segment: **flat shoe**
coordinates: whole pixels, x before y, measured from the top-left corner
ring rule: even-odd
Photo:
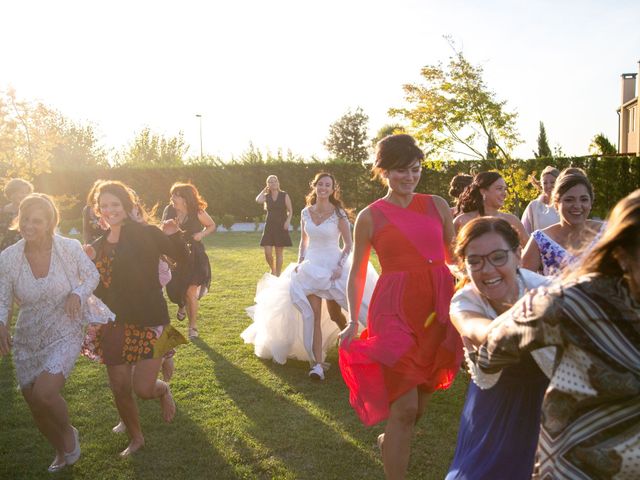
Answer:
[[[177,320],[182,321],[186,318],[186,312],[183,311],[179,309],[177,312],[176,316]]]
[[[79,433],[76,428],[72,426],[73,432],[74,433],[75,447],[73,451],[69,453],[65,453],[65,460],[67,465],[72,465],[76,463],[80,457],[81,453],[80,443],[79,438]]]
[[[47,470],[51,473],[55,473],[60,471],[67,466],[67,463],[63,461],[62,463],[56,463],[57,457],[56,458],[48,468]]]
[[[195,328],[189,328],[189,335],[188,333],[189,339],[198,338],[199,336],[198,330]]]

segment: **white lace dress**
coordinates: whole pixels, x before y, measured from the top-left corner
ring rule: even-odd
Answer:
[[[36,279],[24,254],[25,241],[21,240],[0,254],[0,322],[6,323],[12,300],[15,296],[19,306],[19,313],[13,338],[13,355],[18,382],[21,388],[31,385],[38,375],[45,371],[53,374],[62,373],[67,379],[79,354],[83,338],[83,318],[72,319],[65,314],[64,306],[69,293],[75,293],[81,298],[84,313],[88,311],[88,301],[99,280],[99,273],[77,240],[68,239],[55,235],[49,270],[46,277]]]
[[[254,344],[256,356],[283,364],[290,358],[316,363],[312,350],[314,322],[313,311],[306,296],[313,294],[327,300],[334,300],[343,308],[345,315],[347,309],[346,290],[348,273],[351,262],[350,256],[345,262],[339,279],[330,280],[342,254],[339,243],[340,236],[338,216],[335,212],[327,219],[317,226],[313,221],[306,207],[301,214],[309,241],[303,262],[299,264],[290,264],[279,277],[266,273],[258,283],[254,306],[247,309],[247,313],[254,321],[241,335],[245,342]],[[323,341],[323,358],[318,361],[323,362],[329,347],[335,344],[339,331],[337,324],[330,319],[325,302],[322,302],[322,319],[321,326]],[[362,305],[359,314],[359,320],[362,326],[366,325],[368,307],[378,276],[373,266],[369,263]]]

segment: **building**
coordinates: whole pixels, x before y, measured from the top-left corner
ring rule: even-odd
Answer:
[[[621,75],[622,96],[621,101],[621,105],[617,110],[619,119],[618,138],[618,153],[640,155],[640,108],[638,104],[638,98],[640,91],[640,62],[638,62],[638,73],[626,73]]]

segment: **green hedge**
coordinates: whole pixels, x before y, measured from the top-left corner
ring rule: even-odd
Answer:
[[[74,219],[80,216],[86,193],[97,178],[122,180],[135,189],[148,207],[157,203],[162,207],[168,203],[170,185],[176,181],[192,181],[209,204],[208,212],[217,219],[230,214],[238,221],[253,222],[256,216],[264,215],[262,207],[253,200],[263,187],[266,177],[271,174],[278,175],[283,190],[289,191],[296,213],[304,206],[304,198],[309,190],[309,182],[318,171],[328,171],[334,174],[340,183],[345,204],[358,210],[385,193],[380,182],[372,180],[368,169],[359,164],[310,162],[270,162],[268,163],[234,164],[215,166],[190,166],[159,168],[136,168],[130,167],[60,170],[38,176],[35,180],[37,190],[57,196],[70,195],[76,201],[67,201],[62,214],[63,218]],[[537,175],[548,163],[561,169],[570,166],[580,167],[587,171],[596,192],[593,214],[602,218],[618,200],[640,186],[640,157],[615,156],[611,157],[585,157],[524,160],[498,164],[486,161],[426,161],[418,191],[436,194],[448,199],[448,187],[451,177],[460,172],[473,173],[485,170],[498,169],[506,179],[511,192],[507,209],[519,214],[536,192],[527,181],[528,174]]]

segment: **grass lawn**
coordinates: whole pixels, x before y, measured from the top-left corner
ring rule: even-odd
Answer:
[[[227,233],[212,236],[208,244],[213,273],[211,292],[202,300],[199,321],[200,339],[178,349],[175,374],[171,382],[178,409],[174,422],[168,425],[161,422],[158,402],[139,402],[146,447],[131,458],[122,461],[116,454],[127,445],[127,437],[110,432],[117,419],[104,367],[80,357],[64,391],[73,423],[81,433],[82,457],[75,466],[53,475],[45,471],[55,454],[37,430],[16,384],[11,358],[0,359],[0,479],[7,479],[177,479],[383,479],[381,460],[376,447],[376,438],[383,426],[367,428],[362,425],[348,403],[348,392],[337,367],[337,350],[331,349],[327,360],[333,364],[324,383],[313,383],[307,378],[308,363],[290,360],[284,367],[254,357],[252,346],[244,344],[238,335],[250,322],[243,309],[252,304],[256,282],[266,269],[257,233]],[[451,389],[434,395],[428,413],[416,427],[409,477],[415,479],[443,479],[452,458],[460,414],[468,378],[461,373]],[[296,247],[286,250],[285,265],[295,260]],[[174,325],[186,334],[186,323],[173,320]]]

